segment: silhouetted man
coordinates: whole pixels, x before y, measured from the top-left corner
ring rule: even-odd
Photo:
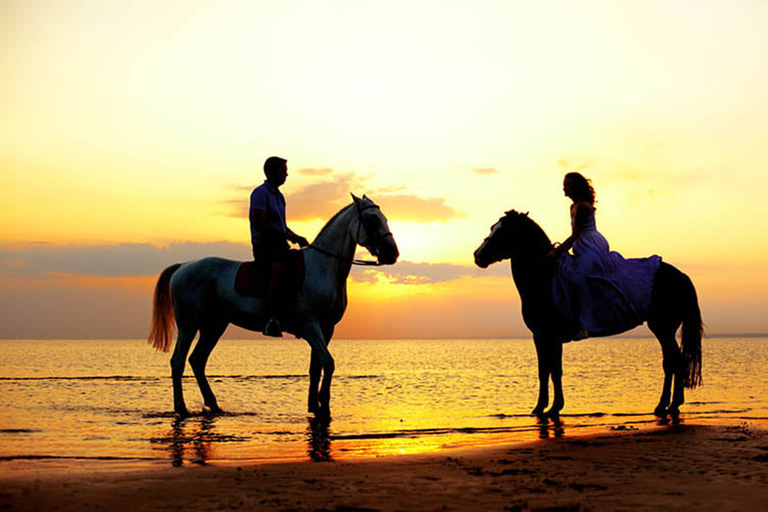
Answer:
[[[265,303],[267,322],[263,331],[266,336],[282,337],[282,330],[276,315],[278,306],[277,281],[286,270],[285,263],[289,249],[288,241],[295,243],[302,247],[308,246],[308,242],[305,238],[296,234],[286,226],[285,199],[279,188],[287,179],[287,160],[274,156],[267,159],[264,164],[265,182],[253,190],[250,200],[250,211],[249,215],[254,259],[258,262],[267,264],[271,270],[270,280]]]

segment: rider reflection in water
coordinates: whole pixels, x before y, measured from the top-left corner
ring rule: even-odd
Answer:
[[[253,255],[256,262],[270,267],[270,278],[265,305],[267,322],[264,329],[264,335],[282,337],[282,330],[278,320],[278,310],[277,283],[286,270],[285,262],[287,258],[289,241],[305,248],[308,244],[307,239],[294,233],[286,224],[286,203],[283,195],[278,188],[285,183],[287,176],[287,160],[274,156],[267,159],[264,164],[265,182],[253,190],[250,199],[250,210],[249,214]]]

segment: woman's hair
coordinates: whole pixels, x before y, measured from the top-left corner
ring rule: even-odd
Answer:
[[[570,197],[573,199],[585,200],[594,206],[596,201],[595,196],[595,191],[591,183],[591,180],[586,178],[581,174],[577,172],[570,172],[564,177],[570,179],[573,185],[573,190]]]

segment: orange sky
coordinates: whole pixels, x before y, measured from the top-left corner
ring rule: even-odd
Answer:
[[[563,173],[578,169],[593,180],[598,196],[598,226],[614,248],[628,257],[658,254],[694,278],[710,334],[768,332],[768,234],[763,221],[763,195],[768,186],[768,66],[764,66],[768,7],[764,2],[668,2],[558,1],[541,4],[508,1],[408,2],[329,1],[321,5],[304,2],[177,1],[116,3],[93,1],[5,0],[0,11],[0,159],[0,338],[141,338],[146,335],[153,282],[165,265],[209,255],[248,259],[247,201],[250,190],[262,181],[261,164],[273,153],[288,158],[290,176],[285,186],[290,226],[311,239],[333,213],[349,202],[349,193],[368,194],[382,206],[401,250],[401,264],[379,271],[354,270],[349,284],[350,307],[335,336],[396,338],[419,337],[527,336],[506,262],[483,272],[472,265],[472,252],[505,209],[527,210],[555,241],[568,236],[568,203],[560,191]]]

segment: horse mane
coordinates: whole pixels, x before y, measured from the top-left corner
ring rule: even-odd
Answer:
[[[319,239],[332,223],[334,223],[336,219],[346,212],[352,207],[356,204],[353,202],[340,210],[335,214],[328,220],[315,238],[315,240]]]
[[[524,213],[518,212],[514,209],[506,212],[503,220],[512,220],[518,223],[521,228],[522,235],[526,237],[528,243],[529,243],[543,252],[547,252],[551,249],[553,244],[545,232],[534,220],[529,217],[528,212]]]

